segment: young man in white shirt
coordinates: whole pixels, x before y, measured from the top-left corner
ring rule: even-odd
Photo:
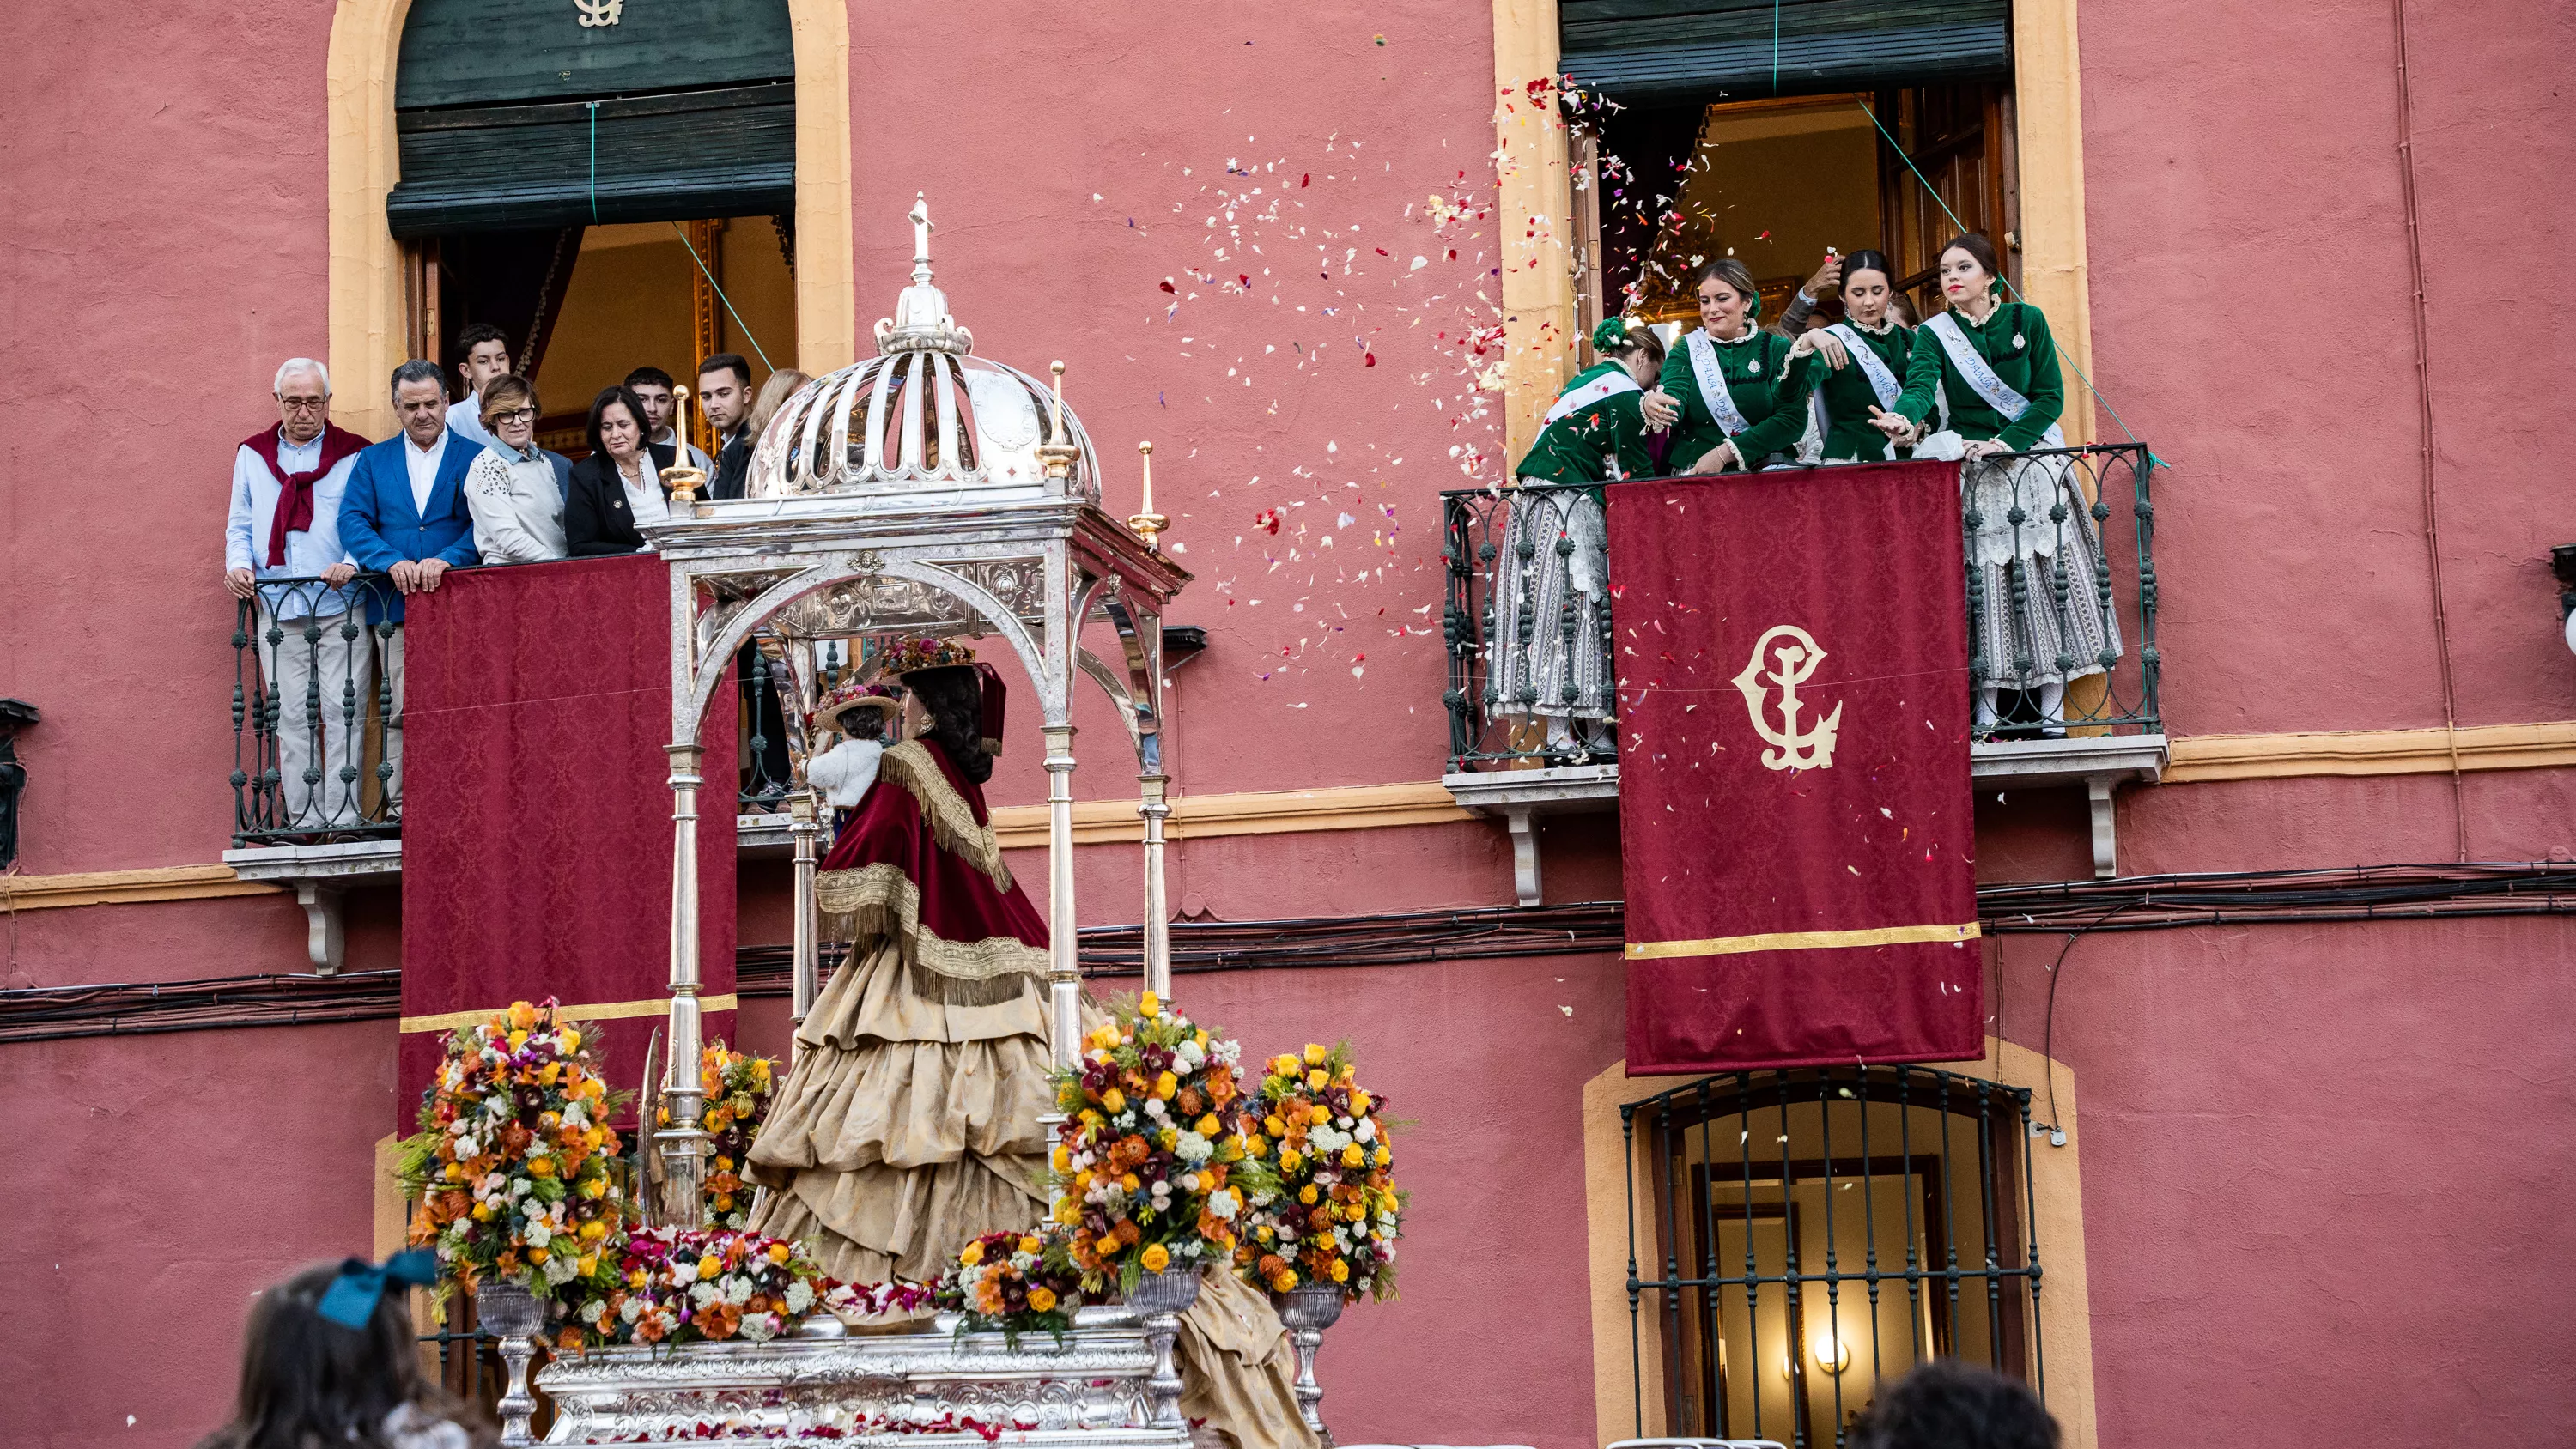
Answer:
[[[671,446],[678,442],[674,421],[674,379],[661,368],[647,366],[637,368],[626,377],[625,385],[637,398],[646,413],[644,421],[650,445]],[[707,454],[692,443],[685,447],[689,463],[711,476],[715,466]]]
[[[245,440],[235,451],[225,549],[226,583],[231,592],[256,606],[255,644],[263,686],[274,695],[276,777],[255,784],[252,828],[313,829],[356,823],[360,808],[359,782],[351,744],[368,690],[366,632],[343,585],[358,571],[339,541],[338,520],[349,477],[365,440],[327,422],[331,385],[322,362],[296,357],[280,365],[272,385],[280,421]],[[274,579],[306,580],[298,583],[262,583]]]
[[[475,323],[464,328],[457,336],[458,371],[464,387],[464,396],[448,408],[447,429],[478,447],[489,447],[494,440],[481,421],[481,389],[486,382],[511,372],[510,346],[505,333],[489,323]]]

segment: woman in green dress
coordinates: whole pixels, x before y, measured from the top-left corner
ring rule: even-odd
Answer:
[[[1776,389],[1792,346],[1786,337],[1756,328],[1761,296],[1744,264],[1732,258],[1721,258],[1700,266],[1693,280],[1702,325],[1665,359],[1655,390],[1641,404],[1648,425],[1675,432],[1669,459],[1676,473],[1705,474],[1793,464],[1806,423],[1804,410],[1781,406]]]
[[[1905,390],[1893,409],[1872,408],[1874,426],[1894,442],[1918,439],[1916,458],[1963,458],[1962,489],[1970,588],[1975,729],[1988,734],[2000,723],[2000,690],[2033,693],[2043,736],[2064,735],[2063,692],[2068,681],[2109,670],[2123,650],[2091,508],[2066,454],[2059,420],[2065,403],[2061,372],[2047,320],[2036,307],[2003,300],[1996,252],[1983,237],[1968,233],[1952,240],[1940,253],[1938,275],[1947,311],[1931,316],[1915,335]],[[1937,414],[1940,431],[1922,435]]]
[[[1863,249],[1844,259],[1842,297],[1846,320],[1804,332],[1788,352],[1786,371],[1778,386],[1781,409],[1808,412],[1815,420],[1812,428],[1821,438],[1821,462],[1884,462],[1898,456],[1889,437],[1873,425],[1873,415],[1895,408],[1905,386],[1915,334],[1891,313],[1893,267],[1882,252]]]
[[[1484,701],[1488,715],[1544,718],[1547,752],[1571,760],[1588,751],[1576,732],[1595,733],[1612,709],[1604,636],[1607,591],[1606,526],[1600,482],[1654,472],[1641,401],[1665,360],[1663,343],[1648,327],[1612,317],[1596,327],[1590,340],[1601,361],[1574,376],[1548,410],[1542,432],[1519,466],[1496,558],[1486,625],[1488,672]]]

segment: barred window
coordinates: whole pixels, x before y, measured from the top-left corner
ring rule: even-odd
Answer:
[[[1621,1107],[1629,1186],[1628,1288],[1636,1435],[1766,1439],[1797,1446],[1843,1445],[1880,1388],[1933,1357],[1957,1357],[2026,1381],[2045,1397],[2038,1329],[2040,1265],[2030,1226],[2030,1092],[1927,1068],[1886,1065],[1743,1073],[1714,1077]]]

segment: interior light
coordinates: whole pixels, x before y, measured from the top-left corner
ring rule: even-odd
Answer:
[[[1838,1336],[1829,1330],[1820,1334],[1811,1342],[1810,1350],[1817,1367],[1830,1374],[1840,1375],[1850,1364],[1850,1347],[1840,1341]]]

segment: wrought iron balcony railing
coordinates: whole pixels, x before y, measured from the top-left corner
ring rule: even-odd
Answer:
[[[1995,688],[1995,718],[1979,722],[1981,741],[2161,734],[2156,624],[2158,588],[2152,557],[2151,454],[2142,443],[2040,451],[2015,458],[2064,461],[2038,487],[1963,487],[1961,526],[1968,545],[1969,688],[1982,692],[2004,679],[2101,667],[2067,684],[2058,720],[2043,716],[2040,692]],[[1596,510],[1586,511],[1589,486],[1524,484],[1512,489],[1444,493],[1445,640],[1450,659],[1445,703],[1451,726],[1447,773],[1612,764],[1616,758],[1615,727],[1550,726],[1546,706],[1577,716],[1586,690],[1615,687],[1613,607],[1605,576],[1587,587],[1544,587],[1538,549],[1551,549],[1580,569],[1579,553],[1607,557]],[[2053,591],[2062,616],[2079,588],[2093,593],[2091,616],[2114,626],[2091,641],[2055,640],[2056,658],[2035,660],[2031,638],[2011,625],[2037,591]],[[2078,510],[2090,517],[2104,567],[2092,568],[2065,546],[2038,553],[2023,545],[2053,533],[2064,537]]]
[[[383,575],[360,575],[336,590],[316,577],[261,581],[252,599],[236,599],[235,676],[231,705],[236,752],[230,780],[236,801],[234,844],[245,847],[296,842],[352,841],[397,835],[400,813],[396,758],[387,759],[385,721],[394,714],[390,677],[378,662],[400,639],[399,624],[367,621],[395,596],[392,584]]]

